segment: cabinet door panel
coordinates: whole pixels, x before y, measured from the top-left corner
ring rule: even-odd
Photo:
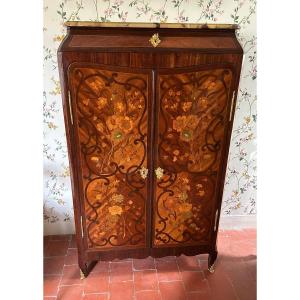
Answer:
[[[146,247],[146,200],[149,183],[146,178],[148,161],[148,123],[149,87],[151,73],[147,72],[122,71],[93,65],[74,65],[69,70],[69,84],[72,96],[72,105],[79,174],[77,174],[80,185],[79,189],[79,198],[81,202],[81,213],[83,217],[83,228],[88,248],[131,247]]]
[[[231,69],[215,68],[177,73],[164,71],[159,72],[157,77],[158,121],[157,143],[156,180],[154,198],[154,223],[153,242],[154,246],[172,246],[170,245],[209,243],[215,216],[216,190],[222,166],[222,152],[225,140],[225,130],[230,107],[230,97],[233,75]]]

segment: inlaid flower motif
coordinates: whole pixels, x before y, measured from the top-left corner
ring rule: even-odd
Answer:
[[[107,125],[108,127],[112,132],[113,138],[116,139],[121,139],[123,136],[124,135],[129,133],[133,128],[133,121],[127,116],[118,116],[114,115],[110,117],[109,117],[107,121]]]
[[[175,119],[177,120],[173,120],[173,129],[174,129],[179,132],[181,132],[186,125],[187,117],[185,116],[179,116]]]
[[[192,102],[183,102],[182,105],[183,112],[184,111],[186,112],[190,110],[192,106]]]
[[[181,152],[177,149],[173,151],[173,154],[176,156],[178,156],[180,153]]]
[[[208,89],[209,90],[213,89],[214,87],[215,89],[216,83],[216,82],[211,80],[207,80],[203,85],[203,87]]]
[[[118,101],[114,103],[114,108],[117,113],[120,113],[124,111],[125,110],[125,106],[122,102]]]
[[[202,196],[206,195],[205,194],[205,191],[203,190],[199,190],[197,194],[197,195]]]
[[[196,185],[196,186],[198,190],[197,195],[202,196],[206,195],[205,194],[205,192],[203,184],[200,183]]]
[[[97,123],[96,127],[98,131],[103,132],[104,131],[104,127],[102,123]]]
[[[90,101],[90,99],[86,98],[82,100],[82,103],[86,106],[88,106]]]
[[[142,178],[145,179],[147,178],[148,173],[148,169],[144,167],[142,167],[139,171]]]
[[[186,192],[182,192],[179,196],[179,198],[183,201],[187,200],[188,196]]]
[[[188,142],[193,138],[193,131],[189,129],[185,129],[181,132],[180,137],[181,139]]]
[[[90,161],[98,162],[99,160],[99,158],[94,156],[90,158],[92,160]]]
[[[120,128],[126,133],[130,132],[131,131],[133,127],[133,123],[131,119],[127,116],[126,116],[122,118],[120,118],[119,122],[120,120]]]
[[[187,137],[191,137],[192,136],[191,131],[195,129],[197,126],[199,122],[199,118],[195,115],[190,115],[186,116],[179,116],[174,120],[173,121],[173,129],[177,131],[177,132],[181,132],[185,131]]]
[[[116,203],[122,203],[124,199],[124,196],[121,194],[114,194],[112,197],[112,201]]]
[[[201,97],[198,101],[198,106],[200,110],[203,110],[207,108],[208,106],[208,98],[206,97]]]
[[[121,130],[117,129],[112,132],[112,136],[114,140],[121,140],[124,136],[123,132]]]
[[[96,102],[97,106],[98,109],[100,110],[106,106],[107,104],[107,98],[101,97],[99,97]]]
[[[188,212],[190,212],[192,209],[192,204],[188,203],[181,203],[183,204],[179,204],[178,207],[179,212],[183,213]]]
[[[108,208],[110,214],[114,216],[117,215],[121,215],[123,211],[122,207],[115,205]]]

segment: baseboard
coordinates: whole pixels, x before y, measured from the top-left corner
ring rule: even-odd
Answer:
[[[44,223],[44,236],[49,235],[59,235],[70,234],[74,234],[75,232],[75,227],[73,222],[56,222],[58,223],[54,223],[48,226],[47,227]]]
[[[223,230],[227,230],[232,229],[239,230],[249,228],[255,228],[257,227],[256,220],[256,215],[241,215],[237,216],[222,216],[220,217],[220,221],[219,228]]]

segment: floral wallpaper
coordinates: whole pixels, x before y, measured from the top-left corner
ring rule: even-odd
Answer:
[[[66,33],[63,23],[70,20],[92,21],[163,22],[235,23],[240,25],[237,36],[245,52],[231,144],[223,200],[222,215],[256,215],[256,106],[256,79],[257,75],[256,56],[256,0],[166,0],[162,1],[138,0],[129,1],[117,0],[44,0],[44,44],[43,48],[44,56],[44,81],[43,104],[44,142],[43,146],[44,160],[44,234],[51,234],[69,233],[74,232],[73,212],[71,186],[62,108],[56,52],[61,41]]]

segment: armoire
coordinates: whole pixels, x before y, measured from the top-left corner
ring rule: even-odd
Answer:
[[[58,58],[71,179],[79,266],[83,277],[87,275],[98,260],[188,255],[208,254],[208,269],[213,273],[217,252],[216,243],[229,148],[243,55],[243,51],[236,37],[237,25],[225,24],[202,24],[67,22],[67,33],[58,50]]]

